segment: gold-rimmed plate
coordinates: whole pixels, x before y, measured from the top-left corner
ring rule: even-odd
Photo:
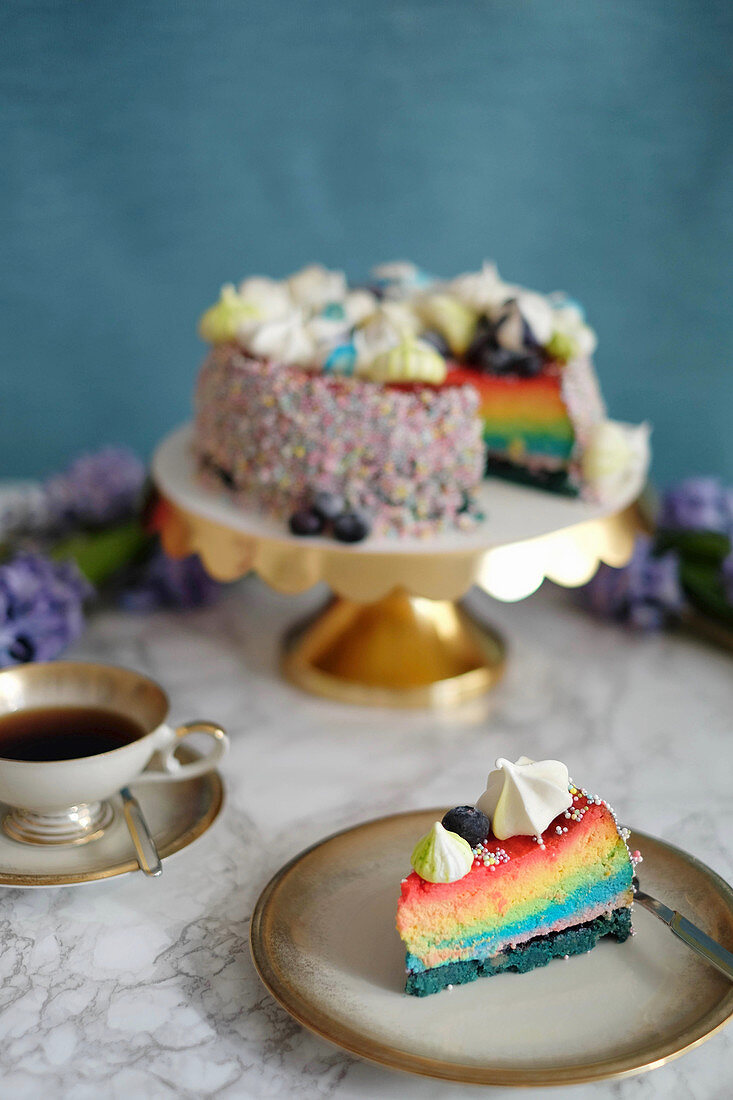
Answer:
[[[114,808],[114,819],[100,838],[79,846],[47,846],[26,844],[11,839],[0,830],[0,886],[22,888],[56,887],[84,884],[125,874],[139,870],[134,848],[123,815],[120,800],[118,795],[111,802]],[[162,860],[192,844],[214,823],[224,804],[224,790],[221,775],[214,771],[186,781],[132,787],[140,804]],[[198,759],[198,753],[182,744],[175,753],[182,762]],[[0,803],[0,818],[8,808]]]
[[[295,1019],[330,1042],[381,1065],[463,1083],[522,1086],[571,1084],[636,1074],[656,1067],[707,1039],[733,1015],[733,986],[676,939],[661,922],[638,906],[634,909],[635,936],[623,945],[604,940],[589,954],[558,961],[524,975],[504,973],[420,999],[404,995],[404,953],[394,925],[398,893],[414,842],[444,811],[432,810],[384,817],[334,835],[297,856],[277,873],[259,898],[251,923],[251,948],[257,971],[270,992]],[[645,856],[639,872],[644,888],[680,911],[729,948],[733,948],[733,890],[707,866],[669,844],[635,831],[632,842]]]

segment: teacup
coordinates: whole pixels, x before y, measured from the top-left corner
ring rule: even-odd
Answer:
[[[228,739],[221,727],[206,721],[193,721],[173,729],[165,723],[169,708],[168,697],[158,684],[141,674],[123,668],[80,662],[61,661],[17,666],[0,672],[0,722],[7,715],[47,708],[99,708],[135,723],[134,739],[108,751],[62,759],[10,759],[3,756],[0,742],[0,798],[10,809],[1,823],[5,833],[14,839],[35,844],[80,844],[100,836],[115,814],[107,800],[124,786],[188,780],[214,769],[228,748]],[[210,735],[214,743],[209,754],[184,764],[174,754],[181,739],[196,731]]]

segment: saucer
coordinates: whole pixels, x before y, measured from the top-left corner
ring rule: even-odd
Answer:
[[[298,1022],[345,1050],[388,1067],[463,1083],[513,1086],[568,1085],[630,1075],[654,1068],[707,1039],[733,1015],[733,985],[680,942],[663,923],[637,905],[633,910],[634,936],[622,945],[603,941],[587,954],[559,960],[525,974],[503,973],[421,998],[405,995],[404,949],[395,930],[396,903],[415,840],[443,815],[443,809],[402,814],[372,821],[332,836],[295,857],[275,875],[260,897],[251,921],[251,949],[258,973],[271,994]],[[690,855],[655,838],[634,831],[632,843],[645,857],[638,874],[645,889],[680,911],[726,946],[733,947],[733,891],[717,874]]]
[[[83,845],[46,847],[13,841],[0,830],[0,886],[25,888],[78,885],[139,870],[134,848],[124,819],[120,796],[114,796],[110,801],[115,815],[101,837]],[[223,805],[224,793],[222,780],[218,772],[212,771],[199,777],[184,781],[150,785],[132,786],[155,841],[161,860],[186,847],[201,836],[215,821]],[[183,763],[195,760],[200,755],[185,746],[179,746],[176,755]],[[8,812],[8,807],[0,802],[0,818]]]

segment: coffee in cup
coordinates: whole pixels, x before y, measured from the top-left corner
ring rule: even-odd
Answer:
[[[0,672],[0,800],[10,808],[1,821],[4,831],[15,840],[37,844],[79,844],[100,836],[114,815],[108,798],[129,784],[171,782],[194,778],[214,768],[229,747],[225,731],[209,721],[193,721],[173,729],[165,723],[169,707],[166,694],[152,679],[123,668],[77,662],[51,662],[19,666]],[[197,731],[211,736],[214,745],[207,755],[181,765],[174,752],[181,739]]]

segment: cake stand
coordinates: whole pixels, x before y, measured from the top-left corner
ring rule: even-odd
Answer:
[[[487,518],[471,531],[442,533],[426,538],[372,537],[357,545],[345,545],[327,537],[294,537],[277,521],[235,505],[224,492],[217,493],[198,485],[191,443],[192,427],[185,424],[166,437],[155,451],[151,470],[160,496],[155,519],[166,552],[178,558],[196,552],[209,573],[218,580],[231,581],[253,571],[277,591],[296,594],[324,581],[335,595],[323,611],[287,634],[283,651],[283,671],[290,680],[309,691],[342,701],[388,706],[447,706],[481,695],[500,679],[505,663],[505,643],[495,630],[476,622],[459,602],[474,583],[498,600],[515,601],[530,595],[546,577],[569,588],[588,582],[601,561],[617,567],[627,563],[640,522],[635,503],[643,486],[642,478],[612,505],[600,506],[493,479],[482,483],[480,505]]]

